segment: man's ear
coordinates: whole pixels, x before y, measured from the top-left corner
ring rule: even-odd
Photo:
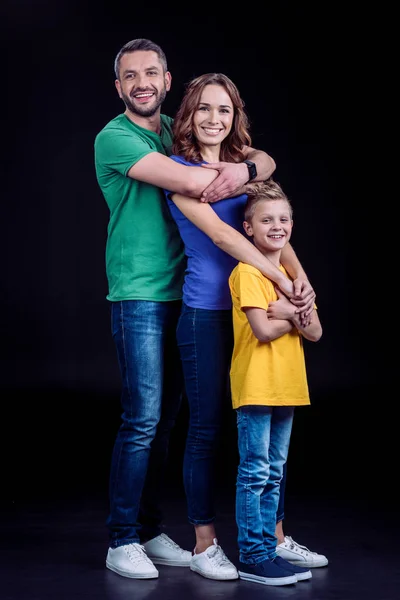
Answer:
[[[169,91],[171,87],[171,83],[172,79],[171,73],[168,71],[166,71],[165,76],[164,74],[166,90]]]
[[[121,87],[120,82],[117,78],[115,81],[115,84],[119,97],[122,98],[121,93]]]

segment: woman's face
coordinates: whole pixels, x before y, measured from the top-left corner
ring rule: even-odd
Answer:
[[[193,116],[193,133],[201,146],[213,146],[220,145],[224,139],[228,136],[232,126],[234,115],[234,111],[233,104],[229,95],[221,85],[211,84],[205,87],[200,98],[199,104]]]

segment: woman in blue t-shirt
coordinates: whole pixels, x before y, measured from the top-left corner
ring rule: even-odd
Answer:
[[[189,406],[189,426],[184,457],[184,483],[187,500],[189,522],[195,526],[196,544],[190,568],[207,578],[222,580],[235,579],[239,576],[236,569],[218,544],[215,530],[214,485],[216,454],[224,406],[229,399],[229,372],[233,346],[232,307],[228,281],[229,275],[239,260],[251,264],[271,279],[290,297],[296,292],[298,308],[305,318],[313,305],[315,294],[291,246],[287,244],[282,255],[282,263],[293,279],[294,285],[266,258],[260,253],[245,235],[242,227],[244,206],[247,198],[245,188],[234,197],[209,204],[165,190],[167,201],[184,243],[187,262],[183,291],[183,306],[177,330],[177,335],[184,372],[186,393]],[[208,169],[218,167],[217,163],[240,163],[251,156],[251,142],[248,119],[243,108],[244,104],[236,87],[230,79],[222,74],[210,73],[196,78],[188,86],[174,121],[174,142],[172,160],[199,168],[206,164]],[[236,448],[226,448],[227,452],[236,453]],[[277,519],[283,520],[283,509]]]

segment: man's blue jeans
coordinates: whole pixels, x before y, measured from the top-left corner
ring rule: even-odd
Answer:
[[[159,534],[162,515],[159,506],[162,484],[162,476],[165,472],[170,434],[179,411],[182,396],[183,382],[179,353],[176,342],[176,328],[182,302],[157,302],[132,300],[111,303],[112,333],[116,346],[122,381],[122,422],[116,437],[111,461],[110,484],[110,512],[107,520],[110,536],[110,546],[114,548],[131,543],[145,542]]]
[[[248,406],[237,409],[237,417],[239,461],[236,490],[236,519],[238,531],[239,561],[254,564],[275,556],[276,546],[275,528],[283,468],[287,460],[294,413],[294,407],[286,406],[279,407],[263,406]]]

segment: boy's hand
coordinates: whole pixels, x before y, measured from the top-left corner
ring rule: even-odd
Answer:
[[[311,322],[311,314],[314,307],[316,295],[310,283],[307,279],[298,279],[293,280],[294,290],[294,296],[290,300],[296,307],[296,313],[300,315],[301,322],[304,327],[308,326]]]
[[[215,169],[220,173],[209,186],[204,190],[200,199],[202,202],[211,203],[226,198],[234,197],[240,189],[248,182],[249,177],[247,165],[243,163],[237,163],[217,162],[215,163],[202,164],[201,167]]]
[[[282,293],[280,289],[276,287],[275,289],[278,296],[278,300],[268,303],[267,315],[269,319],[286,320],[291,320],[296,312],[296,308],[286,296]]]

